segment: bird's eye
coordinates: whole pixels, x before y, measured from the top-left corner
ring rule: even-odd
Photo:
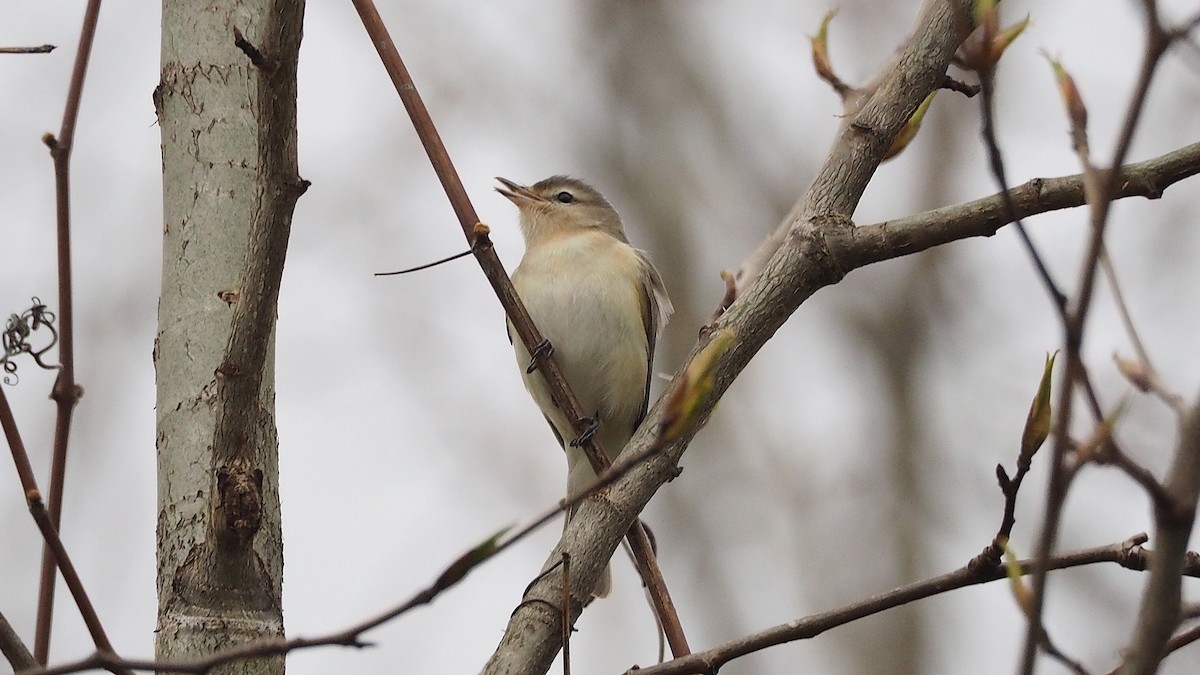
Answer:
[[[559,202],[564,204],[568,204],[574,202],[575,200],[574,196],[570,192],[566,191],[561,191],[555,195],[555,199]]]

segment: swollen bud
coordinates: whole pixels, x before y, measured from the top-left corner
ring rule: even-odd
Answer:
[[[1114,428],[1116,424],[1122,416],[1127,406],[1127,401],[1122,401],[1115,410],[1103,418],[1086,440],[1076,445],[1075,454],[1080,461],[1086,462],[1102,454],[1111,441]]]
[[[489,537],[455,560],[437,579],[436,588],[444,589],[455,584],[463,578],[475,567],[492,556],[495,552],[502,537],[510,530],[512,526],[507,526]]]
[[[1113,357],[1115,363],[1120,373],[1132,384],[1140,391],[1144,393],[1150,391],[1152,384],[1150,374],[1144,364],[1140,361],[1130,360],[1125,358],[1114,352]]]
[[[1040,383],[1030,408],[1022,435],[1020,451],[1017,464],[1019,469],[1028,469],[1033,457],[1049,435],[1051,423],[1051,380],[1054,362],[1057,352],[1047,355]]]
[[[1004,553],[1006,574],[1017,603],[1027,616],[1031,615],[1032,605],[1032,593],[1024,581],[1022,569],[1016,554],[1006,537],[1001,543]]]
[[[996,5],[996,0],[976,0],[974,11],[977,28],[970,37],[960,48],[957,57],[962,66],[986,75],[991,73],[1006,49],[1024,30],[1031,20],[1028,15],[1023,21],[1003,29],[999,28],[999,11]]]
[[[1087,122],[1087,110],[1077,86],[1073,79],[1058,60],[1053,58],[1047,53],[1042,53],[1052,66],[1060,93],[1066,107],[1073,132],[1081,136],[1086,132]]]
[[[920,128],[921,122],[938,90],[934,90],[921,103],[897,135],[883,158],[885,162],[901,153],[915,137]]]
[[[824,17],[817,35],[810,38],[811,52],[814,68],[820,77],[833,86],[836,90],[841,91],[845,86],[834,73],[828,51],[828,29],[832,19],[837,13],[837,9],[831,9]]]
[[[717,362],[736,342],[734,331],[727,328],[715,332],[710,341],[693,360],[670,393],[666,402],[659,433],[658,444],[674,441],[683,435],[684,431],[695,421],[708,394],[712,388]]]
[[[1027,28],[1030,23],[1030,15],[1027,14],[1024,20],[1001,31],[990,43],[990,54],[993,64],[997,62],[1011,43]]]

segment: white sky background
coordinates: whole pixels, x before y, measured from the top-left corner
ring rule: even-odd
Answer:
[[[277,397],[285,544],[285,616],[289,636],[323,634],[392,606],[428,584],[455,556],[504,525],[524,519],[561,497],[565,470],[550,432],[520,384],[496,299],[470,259],[402,278],[375,279],[371,273],[415,265],[464,249],[464,238],[349,2],[309,2],[300,70],[300,169],[313,184],[296,209],[277,334]],[[684,458],[684,475],[661,491],[645,515],[659,536],[661,561],[695,650],[959,567],[988,543],[1002,513],[993,465],[1010,467],[1045,352],[1059,347],[1058,323],[1012,230],[991,238],[953,244],[931,255],[859,271],[805,303],[738,380]],[[624,215],[632,240],[658,261],[677,307],[657,368],[672,373],[721,295],[720,269],[736,267],[806,188],[832,140],[840,105],[810,69],[808,44],[826,4],[694,2],[405,4],[381,1],[381,10],[506,266],[515,267],[522,250],[513,206],[491,191],[496,174],[527,183],[560,172],[597,183]],[[103,7],[72,158],[77,377],[86,389],[73,429],[63,535],[115,645],[131,657],[153,652],[155,498],[153,344],[161,251],[160,153],[151,96],[159,70],[159,13],[151,3],[109,2]],[[1137,3],[1113,0],[1014,1],[1003,3],[1009,23],[1033,7],[1033,24],[1001,64],[999,124],[1011,183],[1079,171],[1052,76],[1038,48],[1060,57],[1083,89],[1096,155],[1107,159],[1141,55]],[[35,294],[55,309],[53,172],[40,134],[58,130],[83,7],[15,0],[0,6],[0,44],[58,44],[51,56],[0,56],[0,315],[21,311]],[[954,593],[731,664],[721,672],[1012,672],[1025,627],[1005,585]],[[365,636],[379,646],[363,651],[328,648],[292,654],[289,672],[476,672],[492,651],[514,606],[559,533],[552,524],[435,601]],[[1170,188],[1161,202],[1123,201],[1113,211],[1110,248],[1150,353],[1169,384],[1190,398],[1198,388],[1196,180]],[[943,91],[912,148],[879,171],[854,219],[864,224],[991,194],[974,102]],[[1046,616],[1058,645],[1096,671],[1108,670],[1128,635],[1144,576],[1113,567],[1057,575]],[[572,646],[578,673],[616,672],[654,659],[653,625],[629,563],[616,560],[616,596],[588,608]],[[1151,527],[1145,498],[1114,471],[1088,469],[1075,485],[1062,528],[1065,548],[1108,544]],[[1166,59],[1129,159],[1142,160],[1195,141],[1200,133],[1200,60],[1193,51]],[[0,610],[31,637],[40,542],[11,470],[0,471]],[[831,47],[838,74],[855,83],[869,76],[905,36],[919,3],[846,2],[832,27]],[[54,410],[46,397],[53,378],[22,361],[20,385],[6,390],[45,487]],[[1130,394],[1108,357],[1131,352],[1105,288],[1090,321],[1085,356],[1107,407]],[[1171,419],[1156,402],[1133,394],[1119,434],[1127,449],[1161,474],[1174,441]],[[1071,290],[1087,227],[1083,210],[1028,220],[1056,278]],[[53,658],[87,655],[91,644],[65,590],[60,588]],[[1019,507],[1015,547],[1030,554],[1039,519],[1046,461],[1039,457]],[[889,371],[905,373],[907,412],[897,414]],[[1186,673],[1196,646],[1170,659],[1165,672]],[[1163,2],[1178,15],[1196,10],[1193,2]]]

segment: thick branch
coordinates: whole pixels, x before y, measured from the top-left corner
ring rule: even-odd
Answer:
[[[557,561],[565,551],[575,560],[590,554],[609,555],[658,487],[675,475],[676,462],[721,395],[761,347],[805,299],[824,286],[838,282],[849,269],[841,258],[847,251],[829,246],[830,238],[853,242],[849,217],[894,137],[926,95],[942,81],[948,62],[964,35],[963,17],[969,16],[968,1],[930,3],[912,38],[876,92],[844,130],[810,190],[788,219],[788,234],[755,283],[703,337],[691,355],[693,359],[719,333],[731,345],[714,364],[713,390],[691,426],[678,441],[615,484],[605,499],[586,502],[549,559]],[[521,606],[513,614],[503,639],[486,667],[486,673],[521,673],[546,672],[558,650],[558,629],[563,619],[557,608],[561,592],[562,574],[549,574],[531,585]],[[651,445],[662,422],[662,404],[656,404],[625,452],[638,453]],[[585,529],[577,524],[590,521],[593,526]]]

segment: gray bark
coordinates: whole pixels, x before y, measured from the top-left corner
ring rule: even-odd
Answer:
[[[305,185],[296,175],[295,76],[304,2],[269,1],[193,3],[163,0],[162,77],[153,97],[162,134],[164,185],[164,246],[158,334],[156,340],[158,485],[157,580],[159,603],[156,650],[159,659],[195,657],[257,638],[282,636],[282,549],[278,486],[278,449],[273,410],[273,336],[275,309],[292,211]],[[283,672],[283,658],[226,665],[219,672]]]

